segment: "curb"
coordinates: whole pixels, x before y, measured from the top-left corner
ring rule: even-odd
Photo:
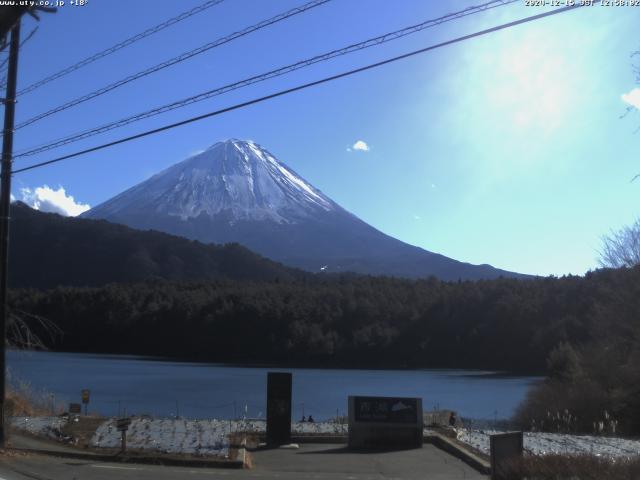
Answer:
[[[186,467],[209,468],[240,469],[249,468],[246,444],[247,441],[245,437],[239,445],[230,445],[230,449],[236,448],[237,452],[237,458],[233,460],[205,460],[158,456],[144,456],[120,454],[103,454],[97,453],[39,449],[21,448],[12,447],[7,449],[11,451],[99,462],[124,463]],[[437,433],[433,433],[424,436],[424,442],[431,444],[463,461],[482,474],[490,474],[491,470],[488,462],[447,438]],[[302,435],[290,437],[293,443],[346,443],[347,436],[329,436]]]
[[[333,435],[329,436],[327,435],[323,436],[319,435],[291,435],[291,443],[316,443],[321,444],[325,443],[330,444],[342,444],[342,443],[346,444],[348,437],[345,435]]]
[[[436,433],[432,433],[424,436],[425,443],[429,443],[442,450],[443,450],[461,460],[482,474],[490,475],[491,471],[490,464],[485,460],[460,446],[446,437]]]
[[[130,456],[118,454],[114,455],[110,455],[91,453],[85,453],[65,451],[47,450],[23,448],[9,448],[10,451],[35,454],[100,462],[125,463],[187,467],[212,468],[241,469],[245,468],[246,456],[246,449],[244,445],[238,448],[238,460],[206,460],[186,459],[156,456]]]
[[[290,443],[306,444],[348,444],[348,435],[334,435],[312,434],[295,434],[290,436]],[[260,442],[266,442],[266,437],[263,435],[258,436]]]

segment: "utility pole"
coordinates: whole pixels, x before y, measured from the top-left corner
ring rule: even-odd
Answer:
[[[6,93],[4,100],[4,123],[0,181],[0,322],[0,330],[2,337],[0,341],[0,447],[4,449],[6,440],[5,403],[6,340],[6,328],[8,317],[7,295],[8,285],[9,222],[10,218],[10,200],[15,110],[18,60],[20,37],[20,21],[18,20],[11,31],[11,36],[8,66]]]

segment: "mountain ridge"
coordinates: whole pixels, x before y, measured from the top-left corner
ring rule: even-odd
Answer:
[[[255,142],[230,139],[213,145],[204,151],[179,162],[84,213],[81,217],[107,220],[136,228],[162,231],[207,243],[222,243],[237,242],[262,255],[290,266],[311,271],[347,272],[416,278],[433,275],[443,280],[486,279],[502,276],[524,278],[528,276],[485,265],[472,265],[431,252],[395,239],[363,221],[328,197],[265,149]]]
[[[83,287],[100,286],[111,283],[133,283],[152,280],[201,281],[224,279],[250,281],[290,281],[312,276],[311,274],[288,267],[263,257],[238,244],[216,245],[206,244],[161,232],[148,232],[105,221],[61,216],[55,213],[40,212],[21,202],[13,202],[12,207],[12,216],[9,275],[11,288],[51,288],[59,286],[74,286]]]

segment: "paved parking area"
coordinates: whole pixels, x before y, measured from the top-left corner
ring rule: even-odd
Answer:
[[[302,479],[322,479],[326,478],[356,480],[377,479],[417,480],[482,479],[488,478],[458,459],[427,443],[422,448],[400,451],[368,452],[361,453],[351,451],[341,444],[301,444],[299,449],[269,449],[252,451],[251,456],[254,468],[252,472],[269,477],[269,473],[292,474]]]
[[[410,450],[360,453],[347,450],[343,444],[302,444],[299,449],[267,449],[250,452],[253,469],[238,470],[182,467],[166,467],[151,465],[114,463],[31,454],[10,454],[0,455],[0,480],[115,480],[171,480],[178,479],[259,480],[419,480],[488,479],[463,462],[430,444],[426,444],[422,448]]]

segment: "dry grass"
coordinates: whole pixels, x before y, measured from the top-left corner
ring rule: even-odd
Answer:
[[[46,409],[39,405],[34,404],[33,400],[21,392],[10,389],[6,391],[6,408],[7,416],[35,416],[46,415],[50,413],[50,409]]]
[[[550,455],[540,456],[530,455],[518,460],[509,465],[503,476],[504,480],[520,480],[524,478],[532,480],[640,480],[640,458],[623,458],[615,459],[586,455],[575,455],[571,456],[561,455]]]
[[[63,407],[54,403],[51,394],[47,392],[34,390],[31,385],[25,382],[16,382],[7,386],[6,395],[5,413],[7,417],[14,416],[44,416],[63,412]]]

